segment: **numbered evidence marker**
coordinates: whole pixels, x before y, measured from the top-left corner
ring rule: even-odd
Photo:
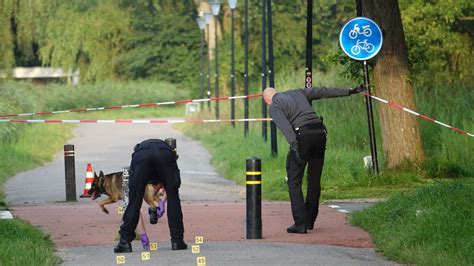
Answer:
[[[195,254],[201,253],[200,252],[200,246],[198,245],[192,245],[192,253]]]
[[[141,257],[142,261],[149,260],[150,260],[150,252],[141,252]]]
[[[197,266],[205,266],[206,264],[206,257],[197,257]]]
[[[158,248],[158,243],[150,243],[150,250],[152,251],[156,251]]]
[[[123,214],[124,212],[123,207],[121,206],[117,208],[118,214]]]
[[[123,255],[119,255],[121,256],[116,256],[116,263],[119,264],[125,264],[125,256]]]
[[[203,236],[196,236],[195,239],[195,243],[198,244],[203,244],[204,239]]]

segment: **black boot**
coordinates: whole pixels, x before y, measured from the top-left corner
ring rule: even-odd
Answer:
[[[187,249],[187,244],[182,240],[178,240],[180,241],[172,241],[172,250],[183,250]]]
[[[157,224],[158,218],[157,212],[157,208],[155,207],[149,207],[149,210],[148,210],[150,217],[150,223],[153,224]]]
[[[307,232],[307,230],[306,225],[296,226],[298,225],[293,224],[293,225],[287,228],[287,232],[289,233],[293,233],[306,234]]]
[[[122,239],[120,239],[119,243],[117,245],[114,249],[114,253],[128,253],[132,252],[132,248],[131,243],[126,241]]]

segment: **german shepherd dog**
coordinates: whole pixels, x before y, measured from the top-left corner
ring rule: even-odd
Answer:
[[[109,214],[109,211],[105,207],[105,205],[114,203],[123,198],[123,190],[122,186],[123,172],[118,172],[112,173],[105,175],[101,170],[98,175],[94,171],[94,180],[88,192],[92,197],[92,201],[104,194],[108,195],[108,198],[100,201],[99,204],[100,208],[106,213]],[[159,182],[157,185],[149,184],[146,186],[144,198],[145,202],[151,207],[157,208],[157,203],[160,203],[161,199],[160,196],[166,197],[164,190],[161,184]]]

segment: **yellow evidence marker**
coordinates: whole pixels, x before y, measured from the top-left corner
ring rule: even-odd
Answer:
[[[150,243],[150,250],[152,251],[156,251],[158,248],[158,243],[154,242],[156,243]]]
[[[198,245],[192,245],[192,253],[195,254],[201,253],[200,252],[200,246]]]
[[[142,261],[149,260],[150,260],[150,252],[141,252],[141,257]]]
[[[124,212],[123,207],[121,206],[117,208],[118,214],[123,214]]]
[[[205,266],[206,264],[206,257],[197,257],[197,266]]]
[[[119,264],[125,264],[125,256],[123,255],[119,255],[121,256],[116,256],[116,263]]]
[[[203,244],[204,239],[203,236],[196,236],[195,239],[195,243],[198,244]]]

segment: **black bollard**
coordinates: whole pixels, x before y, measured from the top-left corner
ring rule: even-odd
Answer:
[[[247,239],[262,239],[262,231],[261,208],[261,159],[256,157],[251,157],[246,159],[246,199],[247,203],[246,210],[247,214],[246,221],[246,235]]]
[[[76,197],[76,193],[75,170],[75,158],[74,145],[70,144],[66,144],[65,146],[64,144],[64,153],[65,171],[65,175],[66,197],[66,201],[77,201]]]

